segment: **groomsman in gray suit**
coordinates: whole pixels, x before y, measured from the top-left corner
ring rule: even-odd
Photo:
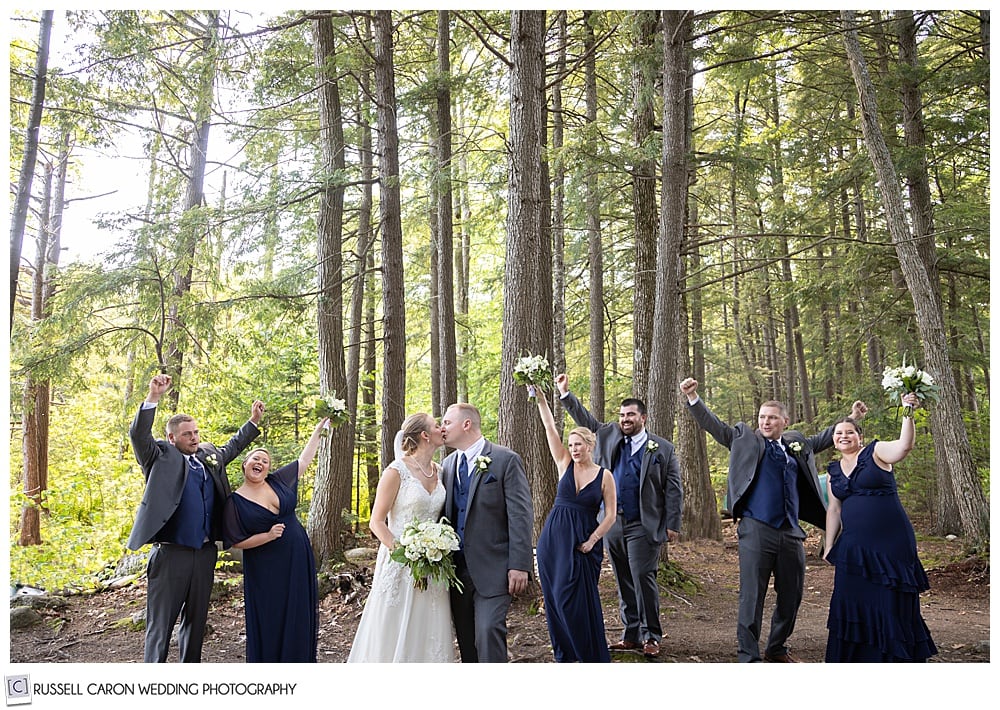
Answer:
[[[133,551],[152,541],[153,546],[147,565],[147,610],[144,661],[148,663],[166,662],[173,625],[180,615],[178,641],[180,662],[200,662],[218,548],[215,543],[221,539],[222,508],[231,492],[225,469],[260,433],[258,426],[264,411],[263,402],[254,401],[250,420],[221,448],[201,441],[197,423],[187,414],[175,414],[166,424],[167,441],[155,439],[151,432],[158,402],[171,385],[170,375],[158,374],[151,379],[148,394],[129,431],[134,453],[145,478],[145,489],[127,545]]]
[[[773,574],[776,600],[763,659],[769,662],[793,663],[799,661],[789,653],[786,643],[794,628],[803,593],[805,570],[804,532],[799,523],[801,519],[825,530],[826,508],[816,470],[815,453],[833,446],[833,425],[811,438],[788,428],[789,418],[786,406],[782,402],[766,401],[760,406],[756,431],[741,421],[733,426],[722,423],[697,394],[698,382],[691,377],[680,382],[680,390],[687,397],[689,411],[699,425],[730,451],[728,479],[728,503],[738,524],[738,545],[740,576],[737,628],[738,658],[740,662],[761,662],[759,643],[766,592]],[[851,415],[858,422],[867,412],[866,404],[856,400]]]
[[[615,523],[606,535],[608,549],[618,588],[620,615],[624,628],[621,640],[608,645],[611,650],[640,650],[647,658],[659,656],[662,637],[657,576],[660,550],[663,543],[677,541],[681,526],[683,495],[679,464],[672,443],[645,430],[648,410],[640,399],[629,398],[622,401],[617,422],[603,423],[596,419],[568,389],[568,378],[564,373],[555,377],[563,406],[577,424],[597,433],[594,461],[612,471],[616,484],[618,509]]]
[[[462,547],[456,555],[456,572],[463,585],[462,591],[451,588],[453,621],[463,663],[508,661],[506,618],[513,596],[526,591],[532,563],[533,510],[529,486],[521,457],[512,450],[486,440],[481,431],[481,415],[472,404],[452,404],[442,418],[441,429],[445,443],[456,450],[442,462],[442,480],[447,492],[445,514],[457,530]]]

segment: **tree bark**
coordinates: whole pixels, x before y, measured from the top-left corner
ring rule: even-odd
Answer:
[[[517,359],[526,354],[542,354],[551,342],[552,307],[551,280],[551,246],[542,242],[540,195],[541,191],[542,102],[544,98],[544,65],[545,11],[512,11],[510,50],[510,163],[501,358],[498,440],[501,444],[517,450],[524,458],[534,506],[534,536],[538,535],[554,498],[557,478],[535,404],[528,399],[524,387],[515,385],[512,373]]]
[[[941,429],[937,431],[936,444],[944,449],[949,459],[950,482],[957,504],[962,532],[972,544],[977,545],[987,542],[989,534],[989,512],[973,460],[947,350],[946,332],[939,299],[933,295],[938,285],[931,282],[924,262],[907,226],[906,214],[899,188],[899,180],[878,119],[878,109],[874,87],[858,40],[854,11],[842,10],[841,15],[845,27],[844,42],[861,107],[861,127],[879,185],[888,226],[908,289],[913,300],[917,323],[923,342],[927,370],[932,373],[940,387],[940,402],[936,405]]]
[[[646,399],[649,416],[648,427],[666,437],[672,434],[677,403],[678,364],[682,357],[680,349],[681,307],[679,275],[686,217],[688,173],[688,83],[688,44],[692,11],[671,11],[662,11],[663,59],[663,126],[661,211],[657,253],[657,273],[653,343],[648,391]]]
[[[35,168],[42,117],[45,101],[49,47],[54,11],[44,10],[41,17],[33,87],[24,147],[15,200],[11,215],[10,248],[10,328],[12,331],[23,241],[30,201],[32,184]]]
[[[379,10],[374,13],[375,68],[374,72],[379,144],[380,218],[382,242],[383,344],[383,365],[381,469],[385,469],[394,458],[392,441],[404,418],[404,397],[406,378],[406,332],[405,313],[398,141],[393,50],[393,32],[391,10]]]
[[[600,420],[604,421],[606,412],[605,392],[604,273],[600,218],[600,201],[596,160],[583,161],[586,223],[588,246],[589,284],[589,338],[590,408]],[[597,123],[597,90],[594,24],[594,11],[583,11],[584,48],[585,120],[585,135],[589,136],[588,142],[596,140],[598,132]]]
[[[344,188],[336,183],[345,166],[343,121],[337,76],[335,38],[330,16],[325,14],[314,20],[313,24],[323,168],[323,182],[317,219],[318,300],[317,319],[320,389],[321,396],[348,397],[343,342],[343,264],[342,253]],[[354,418],[332,430],[321,444],[317,459],[317,469],[307,526],[314,553],[320,566],[331,561],[344,549],[341,539],[344,510],[350,510],[353,456],[342,454],[354,450]]]
[[[440,398],[442,412],[447,407],[457,401],[457,368],[454,281],[454,251],[452,155],[451,80],[449,11],[443,10],[438,12],[438,37],[437,41],[438,75],[436,100],[438,136],[437,190],[439,230],[438,269],[438,350]]]
[[[562,79],[553,82],[550,114],[552,126],[551,147],[551,185],[550,192],[553,289],[553,310],[552,365],[554,374],[566,373],[566,327],[565,304],[566,299],[565,246],[565,194],[566,174],[565,159],[563,155],[564,143],[564,125]],[[565,10],[558,10],[556,20],[556,58],[551,72],[559,78],[566,74],[566,59],[568,38],[567,25],[567,14]],[[553,389],[550,405],[559,431],[564,430],[565,416],[558,393]]]
[[[658,212],[656,200],[656,155],[653,149],[656,140],[655,125],[655,111],[657,72],[662,63],[662,57],[656,54],[656,34],[658,23],[658,12],[651,10],[644,10],[636,13],[632,20],[632,28],[635,57],[632,67],[633,106],[632,127],[634,147],[636,154],[632,177],[632,197],[635,226],[635,268],[633,302],[633,396],[645,397],[648,389],[653,336],[655,304]]]

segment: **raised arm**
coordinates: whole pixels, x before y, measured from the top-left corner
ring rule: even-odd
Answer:
[[[568,466],[570,456],[558,432],[554,418],[545,395],[544,391],[538,391],[536,397],[540,417],[544,426],[551,456],[561,474]]]
[[[329,420],[328,418],[323,418],[316,426],[311,436],[300,455],[298,461],[299,465],[297,473],[301,476],[309,466],[314,458],[319,445],[322,433]]]
[[[913,448],[915,437],[915,428],[912,413],[904,414],[902,419],[900,437],[893,441],[878,441],[874,448],[874,455],[878,464],[884,464],[889,467],[905,458]],[[919,406],[920,401],[917,395],[913,393],[908,393],[901,398],[902,403],[911,407]]]

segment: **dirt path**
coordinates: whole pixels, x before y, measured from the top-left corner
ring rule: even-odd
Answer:
[[[660,597],[665,636],[661,657],[653,662],[670,663],[735,662],[735,625],[738,582],[737,551],[732,525],[728,525],[722,542],[701,541],[673,544],[670,557],[699,587],[693,592],[664,587]],[[143,579],[121,590],[65,598],[65,607],[41,610],[43,621],[28,629],[11,631],[11,661],[17,663],[141,663],[144,632],[131,628],[129,618],[145,606],[145,583]],[[960,541],[920,541],[920,554],[931,580],[931,590],[922,597],[922,612],[940,652],[933,662],[966,663],[990,662],[989,568],[978,560],[963,561]],[[793,652],[806,662],[822,662],[826,643],[826,619],[834,569],[816,556],[820,538],[807,540],[807,567],[804,600],[790,644]],[[240,663],[244,661],[243,612],[239,576],[228,576],[228,590],[214,601],[209,620],[212,630],[205,642],[204,662]],[[355,589],[353,593],[331,592],[321,603],[319,658],[321,663],[342,663],[348,656],[367,588]],[[509,615],[509,644],[512,661],[523,663],[552,662],[544,615],[537,612],[541,594],[516,601]],[[608,638],[615,641],[620,633],[613,576],[607,563],[600,579]],[[614,662],[651,662],[637,654],[617,653]],[[765,609],[765,633],[772,598]]]

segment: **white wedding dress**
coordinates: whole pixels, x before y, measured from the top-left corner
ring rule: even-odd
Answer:
[[[390,558],[390,550],[384,545],[380,545],[371,587],[356,634],[348,662],[454,662],[454,652],[449,592],[446,584],[430,580],[426,590],[416,590],[409,569]],[[430,494],[400,459],[389,465],[400,473],[400,488],[388,515],[388,527],[397,540],[406,525],[415,519],[439,521],[447,495],[440,479]]]

